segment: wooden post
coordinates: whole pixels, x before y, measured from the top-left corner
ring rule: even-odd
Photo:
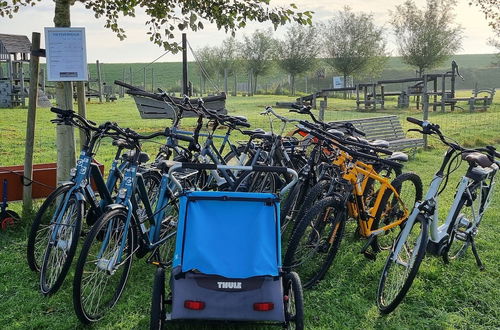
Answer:
[[[78,109],[78,114],[85,118],[86,118],[86,112],[85,91],[85,82],[81,81],[77,81],[79,82],[76,82],[77,95]],[[86,141],[85,131],[81,128],[79,131],[79,136],[80,148],[83,149],[83,147]]]
[[[24,108],[25,105],[25,99],[26,95],[24,89],[25,85],[24,84],[24,71],[22,63],[19,63],[19,73],[20,85],[19,98],[21,99],[21,103]]]
[[[434,113],[437,109],[437,87],[438,83],[437,80],[437,76],[435,76],[433,82],[433,91],[434,95],[433,100],[433,111]]]
[[[96,59],[97,77],[98,84],[99,102],[102,103],[103,101],[103,91],[101,71],[101,66],[98,59],[97,61]]]
[[[382,85],[380,86],[381,94],[381,109],[384,110],[385,108],[385,100],[384,87],[385,89],[384,85]]]
[[[373,110],[376,111],[377,99],[376,83],[372,85],[373,95]]]
[[[30,57],[30,78],[27,122],[25,148],[24,170],[23,191],[23,215],[28,215],[32,209],[32,187],[31,183],[33,178],[33,162],[34,140],[36,120],[36,107],[38,96],[39,63],[39,57],[34,55],[33,52],[36,52],[40,50],[40,33],[34,32],[32,33],[32,55]]]
[[[365,85],[363,87],[364,102],[364,106],[365,110],[367,109],[368,105],[367,103],[368,99],[368,87],[369,86]]]
[[[134,86],[133,81],[133,73],[131,65],[129,68],[129,75],[130,81],[130,85]]]
[[[428,75],[424,75],[422,95],[423,103],[423,119],[424,121],[428,119],[429,103],[429,96],[427,92]],[[424,142],[424,148],[428,148],[428,141],[427,134],[423,134]]]
[[[308,84],[307,75],[305,78],[305,92],[307,95],[308,91]]]
[[[320,121],[324,121],[324,113],[327,106],[326,96],[325,99],[326,100],[320,101],[319,118]]]
[[[446,80],[445,75],[442,75],[442,85],[441,102],[441,112],[443,113],[445,112],[445,108],[446,106],[445,101],[447,96],[446,95]]]

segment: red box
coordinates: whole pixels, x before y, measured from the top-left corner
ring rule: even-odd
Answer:
[[[33,172],[32,195],[32,199],[47,197],[55,188],[57,186],[56,175],[57,163],[46,163],[44,164],[37,164],[33,165]],[[12,166],[0,167],[0,202],[3,191],[3,184],[4,178],[8,180],[7,195],[8,201],[13,201],[22,200],[23,190],[23,182],[22,180],[24,172],[24,165],[19,165],[17,166]],[[104,172],[104,165],[94,161],[98,166],[102,175]]]

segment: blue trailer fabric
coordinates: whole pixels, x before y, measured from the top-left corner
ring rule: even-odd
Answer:
[[[279,204],[275,195],[267,193],[213,192],[196,191],[180,197],[180,207],[176,245],[173,266],[180,266],[183,272],[195,270],[207,274],[223,276],[229,278],[244,278],[267,275],[278,276],[281,265],[279,211]],[[233,200],[233,198],[242,198],[246,200]],[[191,200],[197,198],[208,198],[199,200]],[[219,200],[224,197],[228,200]]]

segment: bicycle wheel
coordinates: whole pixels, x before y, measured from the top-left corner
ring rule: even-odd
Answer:
[[[471,243],[471,241],[477,234],[477,230],[483,213],[487,206],[488,202],[485,198],[488,193],[488,189],[482,189],[480,183],[476,183],[466,189],[463,194],[455,212],[453,219],[448,229],[448,233],[449,237],[447,246],[443,254],[444,263],[448,263],[451,261],[462,257]]]
[[[325,197],[327,192],[330,185],[330,182],[326,180],[322,180],[312,187],[304,188],[303,192],[301,197],[291,201],[291,203],[294,203],[290,211],[286,211],[288,207],[292,206],[286,205],[288,198],[285,202],[285,205],[282,212],[288,214],[288,219],[284,218],[288,222],[284,229],[282,221],[282,242],[286,242],[288,243],[300,219],[302,219],[305,213],[317,202]],[[286,245],[282,247],[286,249]]]
[[[296,271],[302,279],[304,288],[310,288],[324,277],[330,266],[339,248],[343,233],[345,222],[345,208],[333,197],[327,197],[314,205],[305,215],[297,225],[288,245],[284,260],[284,267]]]
[[[88,234],[81,251],[76,267],[73,288],[73,300],[75,311],[80,321],[86,324],[97,321],[103,317],[116,303],[121,296],[127,280],[132,263],[132,259],[134,251],[135,230],[133,224],[129,225],[128,231],[123,230],[127,217],[127,212],[122,209],[115,209],[104,214],[92,228]],[[121,260],[117,259],[122,252]]]
[[[165,313],[165,269],[159,267],[156,271],[153,284],[152,299],[151,303],[150,320],[150,330],[160,330],[164,327]]]
[[[242,166],[251,163],[252,158],[252,154],[250,150],[246,153],[243,151],[247,148],[244,146],[240,146],[236,148],[236,153],[232,150],[227,154],[223,157],[224,161],[227,165],[236,166]]]
[[[39,273],[48,244],[51,232],[50,227],[51,220],[59,208],[61,201],[63,201],[65,195],[72,186],[64,185],[59,187],[51,193],[43,203],[38,211],[32,224],[28,238],[27,247],[27,261],[30,269]]]
[[[303,293],[300,279],[297,273],[293,272],[289,272],[284,275],[283,280],[283,290],[285,298],[284,303],[285,317],[286,329],[296,329],[300,330],[304,329],[304,316],[303,297]]]
[[[395,196],[393,191],[389,189],[386,190],[382,198],[377,211],[376,216],[371,228],[372,231],[387,225],[401,219],[404,215],[404,207],[410,214],[416,202],[422,200],[423,188],[420,177],[414,173],[408,172],[397,176],[391,183],[399,195],[399,199]],[[390,249],[399,232],[400,226],[392,228],[377,236],[372,245],[375,251]]]
[[[307,193],[308,186],[304,181],[299,181],[289,192],[286,197],[280,211],[280,215],[281,233],[283,238],[287,239],[289,235],[284,235],[286,231],[286,233],[290,233],[292,228],[294,227],[293,223],[294,223],[303,201]]]
[[[250,172],[246,171],[241,173],[239,177],[234,184],[233,191],[246,192],[259,192],[276,193],[276,182],[277,180],[274,173],[264,172]]]
[[[161,180],[161,175],[158,171],[154,170],[148,170],[148,171],[141,173],[143,179],[151,209],[154,210],[159,196],[159,191]],[[136,192],[136,199],[138,204],[137,211],[138,219],[140,223],[147,222],[148,218],[144,204],[140,198],[138,192]]]
[[[50,295],[56,292],[60,288],[71,265],[76,249],[80,234],[83,216],[83,202],[78,200],[75,195],[71,195],[64,209],[59,212],[58,217],[60,220],[56,219],[52,219],[48,233],[49,241],[47,245],[40,273],[40,286],[41,292],[45,295]]]
[[[381,275],[377,292],[377,304],[381,313],[387,314],[393,311],[400,303],[410,288],[425,254],[428,236],[428,223],[423,215],[418,215],[408,233],[409,234],[402,236],[405,231],[403,228],[395,242],[394,247],[401,244],[401,248],[398,254],[395,254],[394,248],[389,255],[387,259]],[[408,221],[405,226],[409,225]]]

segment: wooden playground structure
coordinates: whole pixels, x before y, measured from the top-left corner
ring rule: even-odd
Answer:
[[[398,97],[397,104],[398,108],[406,108],[410,106],[410,97],[414,97],[416,109],[421,108],[427,110],[431,107],[434,112],[439,108],[441,112],[445,112],[448,107],[452,112],[457,108],[467,107],[470,112],[481,110],[486,110],[491,106],[495,92],[495,88],[487,88],[479,89],[476,85],[470,97],[456,97],[456,82],[457,76],[463,79],[459,72],[457,63],[452,61],[451,66],[451,70],[443,73],[433,73],[425,74],[420,77],[413,77],[400,79],[382,80],[376,82],[364,83],[359,83],[354,86],[350,87],[323,89],[312,94],[298,98],[297,102],[301,104],[308,103],[317,109],[317,99],[323,98],[322,105],[326,106],[327,99],[331,92],[354,92],[356,96],[356,110],[376,110],[377,108],[384,109],[387,101],[387,97]],[[412,83],[402,90],[398,91],[387,91],[388,87],[395,84],[407,84]]]

